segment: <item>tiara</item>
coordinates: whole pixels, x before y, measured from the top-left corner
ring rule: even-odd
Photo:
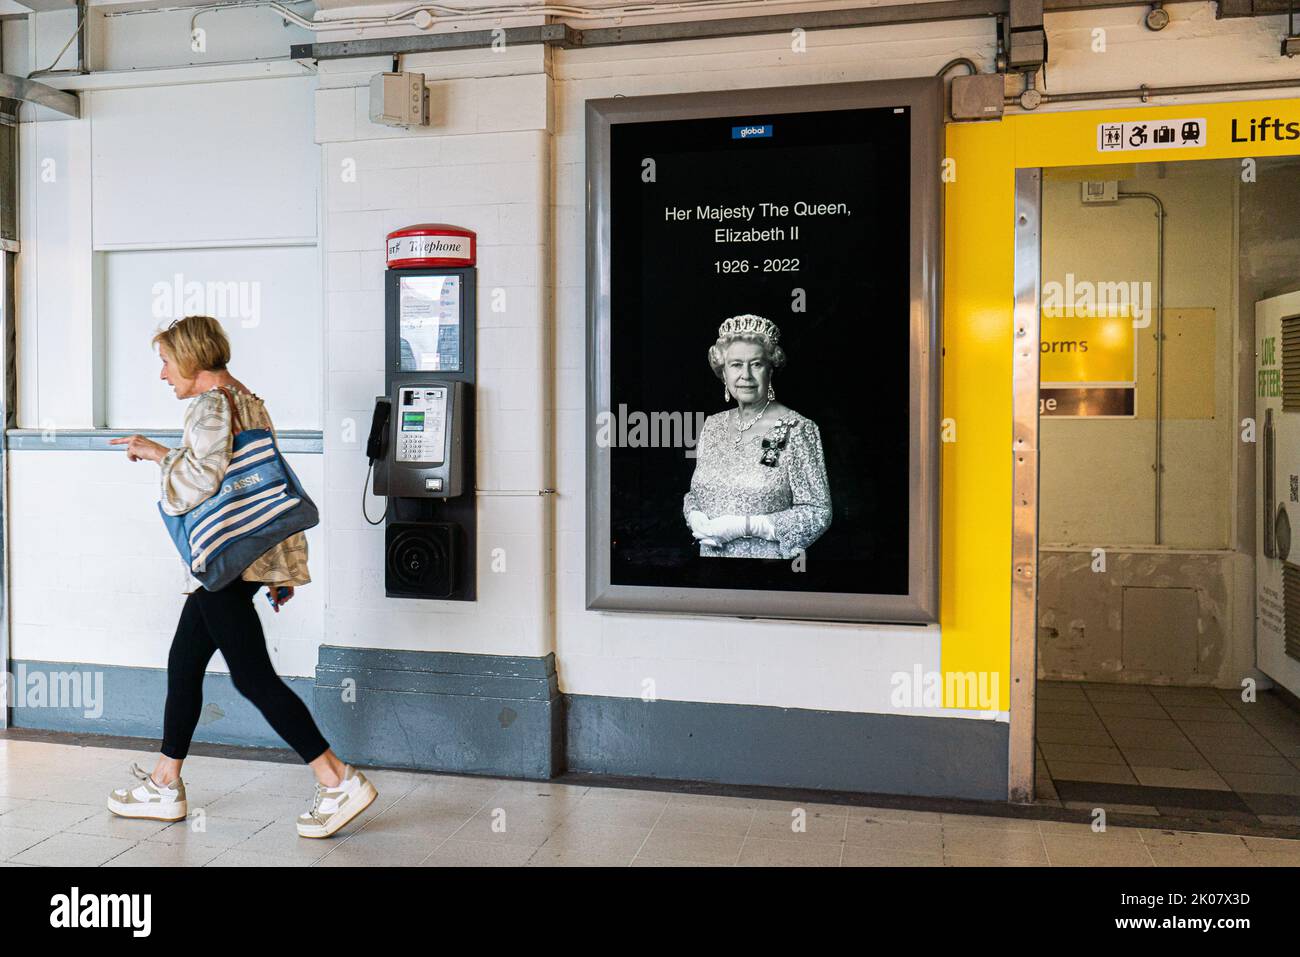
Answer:
[[[774,343],[779,340],[780,333],[778,327],[771,321],[753,314],[744,314],[728,318],[721,323],[718,331],[719,339],[740,334],[756,334],[769,339]]]

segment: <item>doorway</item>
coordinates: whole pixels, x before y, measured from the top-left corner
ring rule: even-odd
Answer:
[[[1056,167],[1041,171],[1039,197],[1036,600],[1035,799],[1078,809],[1105,808],[1150,819],[1231,820],[1300,828],[1300,710],[1280,670],[1261,671],[1256,639],[1256,565],[1262,525],[1257,471],[1261,447],[1256,303],[1300,289],[1300,224],[1279,212],[1300,207],[1300,158],[1282,157]],[[1300,322],[1296,323],[1297,397],[1300,405]],[[1300,433],[1294,470],[1300,474]]]

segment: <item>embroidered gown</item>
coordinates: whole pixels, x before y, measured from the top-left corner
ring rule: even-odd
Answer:
[[[817,540],[830,525],[832,509],[820,434],[815,422],[789,410],[765,433],[737,431],[733,409],[707,417],[698,442],[695,470],[683,506],[684,517],[696,509],[712,519],[724,515],[750,516],[767,515],[773,520],[777,541],[754,537],[737,538],[718,547],[700,543],[701,557],[792,558]]]

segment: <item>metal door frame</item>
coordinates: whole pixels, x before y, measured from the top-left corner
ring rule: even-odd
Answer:
[[[1037,564],[1039,484],[1039,365],[1042,211],[1042,168],[1016,169],[1013,335],[1013,442],[1012,565],[1008,781],[1008,799],[1016,804],[1034,801],[1037,620]]]

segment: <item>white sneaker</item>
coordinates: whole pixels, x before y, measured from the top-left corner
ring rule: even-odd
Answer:
[[[150,775],[133,762],[130,769],[133,776],[140,780],[140,784],[114,790],[108,797],[107,808],[113,813],[123,817],[167,821],[174,821],[186,818],[188,811],[184,783],[180,778],[170,787],[162,787],[154,783]]]
[[[328,788],[318,783],[311,808],[297,819],[297,831],[300,836],[310,838],[322,838],[330,836],[364,811],[377,797],[377,791],[361,772],[347,764],[341,784],[334,788]]]

